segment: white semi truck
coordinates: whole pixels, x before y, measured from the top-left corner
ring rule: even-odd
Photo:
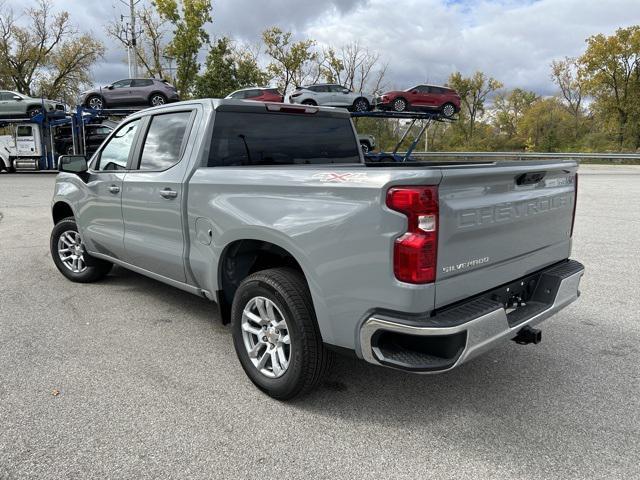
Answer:
[[[0,170],[4,169],[9,172],[14,172],[17,170],[39,170],[43,156],[43,136],[41,126],[36,123],[19,123],[7,127],[11,133],[0,136]]]

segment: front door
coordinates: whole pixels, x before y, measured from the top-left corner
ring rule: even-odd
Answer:
[[[119,81],[112,84],[112,88],[102,92],[107,102],[107,106],[123,105],[129,103],[130,103],[131,93],[131,89],[132,79],[127,79]]]
[[[125,177],[122,201],[123,216],[125,225],[124,244],[128,263],[171,279],[182,282],[186,280],[184,264],[185,250],[183,217],[182,213],[183,197],[183,181],[186,174],[187,161],[180,161],[192,115],[192,111],[177,111],[170,113],[160,114],[148,117],[148,128],[144,143],[141,148],[140,159],[134,160],[130,173]]]
[[[80,203],[79,218],[79,225],[83,226],[83,238],[89,252],[98,252],[122,260],[124,259],[124,225],[122,215],[122,197],[123,181],[127,173],[127,168],[141,121],[137,119],[127,123],[119,128],[96,156],[89,172],[86,187],[86,199]]]

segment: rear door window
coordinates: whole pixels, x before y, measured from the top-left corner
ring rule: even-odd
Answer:
[[[144,142],[139,169],[149,171],[162,171],[172,167],[179,162],[182,145],[191,115],[191,111],[170,113],[153,116]]]
[[[153,81],[149,79],[135,79],[137,80],[133,80],[132,86],[135,87],[147,87],[152,85]]]
[[[349,118],[320,117],[312,115],[269,113],[255,113],[217,112],[215,118],[213,137],[208,166],[251,166],[274,165],[349,163],[360,163],[359,147]]]

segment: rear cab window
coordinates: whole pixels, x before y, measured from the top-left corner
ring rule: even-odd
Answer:
[[[215,118],[212,142],[208,163],[208,167],[229,166],[305,165],[361,163],[359,146],[349,117],[340,118],[309,115],[276,113],[232,112],[218,111]]]
[[[139,167],[140,171],[161,171],[169,169],[179,162],[182,146],[192,113],[191,111],[182,111],[173,113],[159,114],[151,117],[149,126],[142,149]]]

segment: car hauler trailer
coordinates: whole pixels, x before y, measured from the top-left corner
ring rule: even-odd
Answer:
[[[89,124],[103,121],[110,118],[121,119],[139,110],[136,109],[112,109],[96,110],[78,106],[74,112],[69,114],[59,111],[41,113],[31,118],[18,118],[0,119],[0,128],[4,128],[5,134],[0,136],[0,168],[9,172],[30,171],[57,171],[59,155],[70,153],[77,154],[83,154],[87,152],[86,143],[85,126]],[[56,152],[56,134],[58,127],[71,127],[72,151]]]

